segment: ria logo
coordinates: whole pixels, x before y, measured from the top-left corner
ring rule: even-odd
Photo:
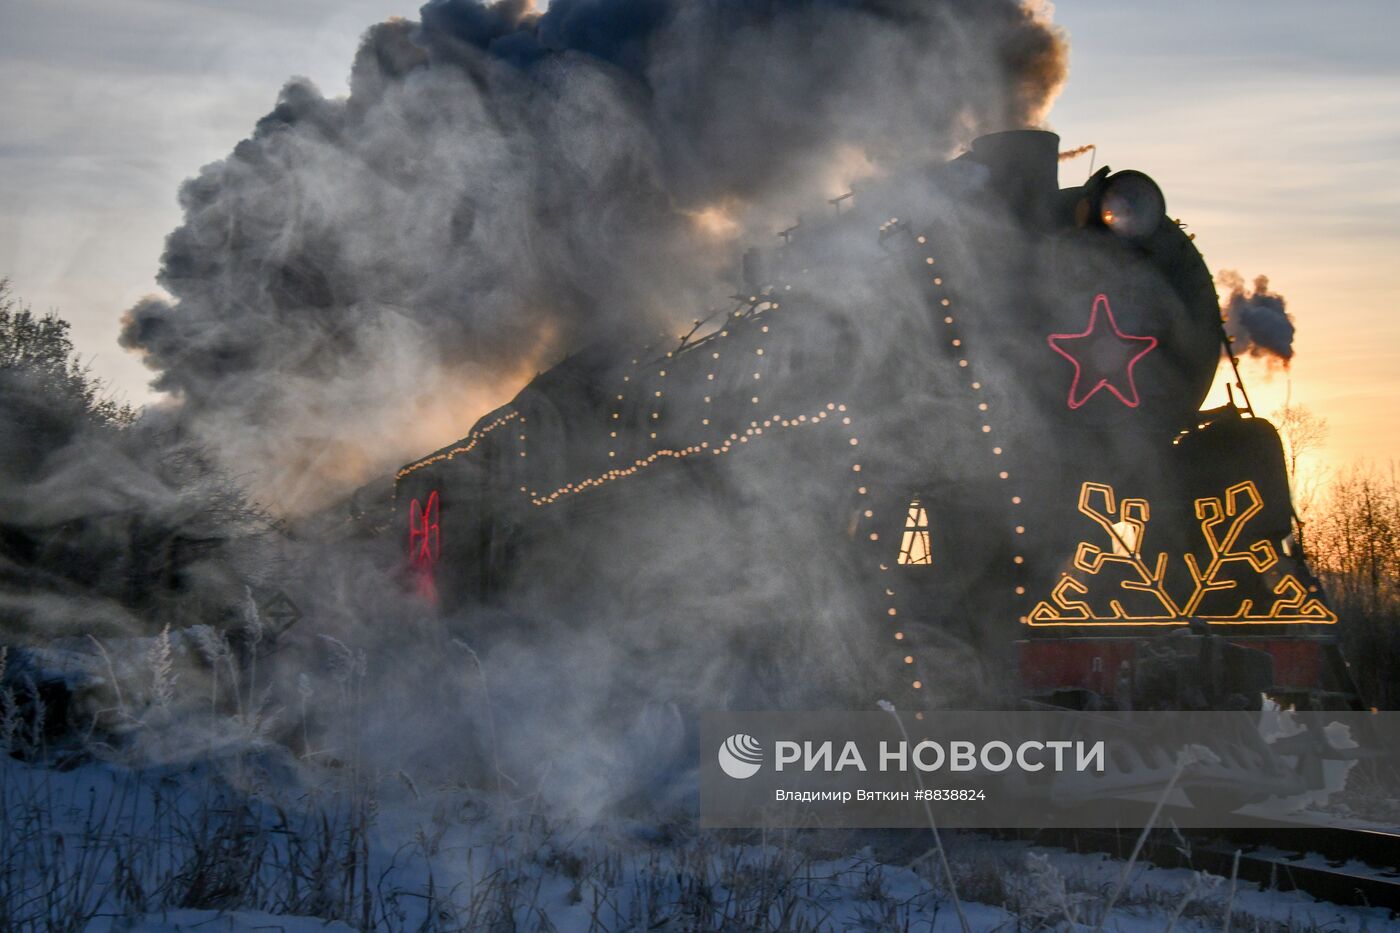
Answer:
[[[741,780],[749,778],[758,772],[762,764],[763,752],[761,744],[749,734],[737,733],[729,737],[721,746],[718,753],[718,760],[721,768],[728,777]]]

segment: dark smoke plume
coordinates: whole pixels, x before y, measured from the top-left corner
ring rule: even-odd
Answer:
[[[1281,361],[1286,367],[1294,355],[1293,344],[1295,329],[1292,317],[1288,314],[1284,297],[1270,291],[1268,278],[1262,275],[1255,278],[1252,289],[1247,289],[1243,278],[1234,270],[1222,270],[1216,278],[1225,294],[1221,305],[1227,334],[1231,339],[1231,350],[1237,356],[1247,355]]]
[[[1087,144],[1065,151],[1061,151],[1058,155],[1058,159],[1062,162],[1071,160],[1088,153],[1096,150],[1096,144]]]
[[[354,63],[349,97],[329,100],[305,79],[292,79],[249,138],[181,187],[184,223],[169,236],[159,279],[171,297],[146,299],[128,311],[122,340],[159,373],[153,384],[179,400],[185,429],[253,481],[261,497],[286,511],[307,511],[409,457],[461,435],[481,412],[510,396],[529,375],[589,341],[674,330],[724,294],[734,258],[749,241],[764,243],[811,205],[847,189],[853,178],[945,156],[979,133],[1037,124],[1065,76],[1065,43],[1034,10],[1008,0],[554,0],[543,14],[522,1],[433,0],[418,23],[391,21],[369,29]]]

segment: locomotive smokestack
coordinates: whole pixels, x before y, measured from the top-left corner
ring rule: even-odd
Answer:
[[[985,135],[973,141],[970,158],[991,170],[991,189],[998,194],[1017,217],[1036,226],[1048,225],[1058,192],[1059,137],[1055,133],[1038,130],[1015,130]]]

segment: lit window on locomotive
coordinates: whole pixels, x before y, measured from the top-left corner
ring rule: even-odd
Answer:
[[[910,503],[907,514],[898,561],[902,565],[932,565],[929,523],[926,510],[922,505],[920,500],[916,497]]]

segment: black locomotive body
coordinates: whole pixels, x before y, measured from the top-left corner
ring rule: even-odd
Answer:
[[[445,610],[478,606],[500,624],[529,626],[546,617],[582,619],[664,605],[702,625],[707,615],[746,615],[737,647],[761,672],[802,651],[847,700],[920,706],[1012,698],[1080,708],[1255,708],[1264,694],[1309,707],[1357,704],[1335,642],[1337,620],[1298,548],[1280,438],[1268,422],[1234,406],[1201,412],[1225,341],[1212,277],[1187,234],[1167,217],[1160,190],[1139,172],[1097,173],[1082,187],[1059,188],[1054,134],[1019,130],[981,138],[966,155],[918,174],[868,183],[826,215],[786,232],[776,248],[746,255],[744,292],[726,312],[677,341],[634,352],[592,346],[543,373],[460,440],[399,470],[395,501],[415,588]]]

